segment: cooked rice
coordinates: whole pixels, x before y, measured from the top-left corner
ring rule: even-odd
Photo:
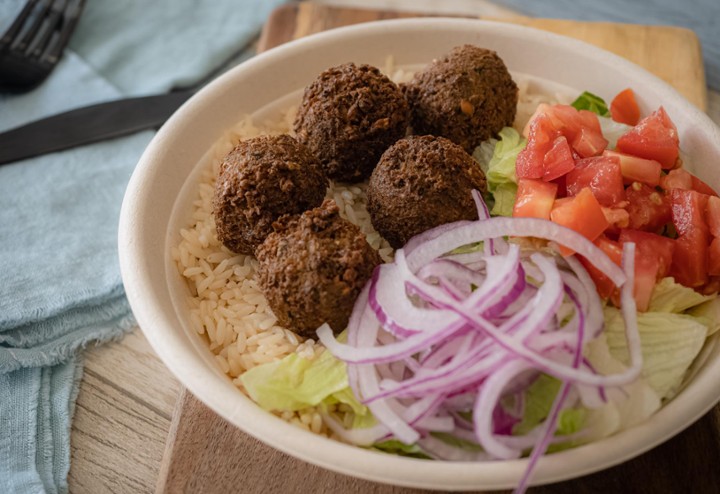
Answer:
[[[265,134],[291,133],[296,107],[291,107],[278,120],[257,124],[248,116],[227,132],[213,147],[211,163],[203,169],[191,219],[192,225],[180,231],[181,241],[170,252],[189,288],[190,322],[194,330],[205,338],[219,366],[240,390],[245,392],[239,377],[242,373],[258,365],[278,360],[292,353],[296,353],[305,358],[314,359],[325,349],[311,338],[305,340],[288,329],[280,327],[255,279],[258,262],[253,256],[234,254],[218,241],[212,211],[212,202],[215,181],[223,158],[241,140]],[[326,195],[337,203],[341,216],[356,224],[366,236],[368,243],[379,252],[384,261],[392,261],[392,247],[373,229],[366,207],[366,184],[351,184],[331,183]],[[322,435],[335,437],[324,423],[318,407],[312,407],[298,412],[279,412],[275,414],[289,422]],[[520,99],[515,127],[520,130],[540,102],[551,102],[551,98],[533,92],[532,85],[525,81],[519,81]],[[330,408],[329,412],[340,422],[349,427],[354,417],[350,408],[341,404]],[[388,57],[384,70],[396,82],[407,82],[412,76],[411,72],[395,69],[392,57]]]

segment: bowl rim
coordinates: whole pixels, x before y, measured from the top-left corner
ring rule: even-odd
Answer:
[[[524,26],[493,21],[437,17],[378,21],[334,29],[289,42],[258,55],[220,76],[187,101],[164,125],[146,148],[131,178],[122,204],[118,239],[121,272],[129,302],[138,323],[153,349],[176,378],[202,402],[232,424],[263,442],[294,457],[337,472],[369,480],[404,486],[444,490],[513,488],[522,475],[529,460],[523,459],[495,462],[435,462],[384,454],[337,442],[298,428],[263,410],[235,388],[230,381],[220,382],[213,370],[205,366],[188,366],[197,356],[184,340],[188,337],[180,331],[173,331],[171,322],[158,306],[145,268],[153,264],[145,252],[146,243],[158,240],[143,229],[142,213],[151,210],[152,194],[143,184],[151,183],[156,164],[155,159],[168,139],[184,121],[242,73],[258,73],[285,57],[343,40],[347,35],[364,36],[382,35],[387,29],[411,32],[421,29],[481,29],[491,34],[499,30],[515,36],[541,40],[551,48],[562,45],[563,49],[592,56],[636,73],[641,82],[654,86],[658,93],[680,100],[684,110],[709,129],[714,142],[720,142],[720,131],[706,115],[682,97],[674,88],[646,70],[617,55],[578,40]],[[644,423],[590,444],[544,457],[540,460],[531,485],[539,485],[577,477],[608,468],[645,452],[689,426],[716,404],[720,397],[707,393],[699,384],[682,390],[682,405],[674,399]],[[709,384],[720,375],[720,361],[705,362],[702,383]],[[231,387],[237,396],[225,395]],[[576,467],[569,472],[568,463]]]

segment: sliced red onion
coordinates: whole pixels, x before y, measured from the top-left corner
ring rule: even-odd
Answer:
[[[515,218],[495,217],[487,220],[467,223],[443,230],[440,234],[417,246],[407,254],[407,261],[413,273],[432,260],[461,246],[492,238],[507,236],[528,237],[535,237],[554,241],[569,248],[588,259],[592,264],[618,286],[622,286],[626,279],[625,274],[605,253],[585,237],[570,229],[549,221],[535,218]]]
[[[621,386],[634,380],[640,373],[641,357],[632,293],[633,259],[632,247],[625,247],[621,270],[600,249],[579,234],[546,221],[527,218],[487,218],[479,194],[474,194],[480,220],[446,225],[413,238],[406,248],[396,251],[394,263],[379,267],[357,301],[348,328],[348,344],[338,343],[327,325],[318,329],[318,337],[328,350],[348,364],[348,376],[352,389],[379,421],[379,425],[357,434],[343,434],[337,421],[327,423],[344,440],[365,443],[391,437],[408,444],[416,443],[432,457],[444,459],[514,459],[534,445],[529,468],[520,487],[524,489],[537,462],[550,443],[583,436],[553,437],[558,415],[563,408],[577,403],[602,405],[605,387]],[[517,243],[506,244],[503,237],[528,236],[554,240],[580,253],[622,289],[623,314],[631,361],[625,372],[607,376],[598,374],[582,358],[583,345],[603,329],[602,305],[589,275],[573,255],[563,260],[550,252],[522,253]],[[563,381],[547,420],[525,436],[513,436],[509,434],[524,412],[524,393],[541,372]],[[475,440],[484,448],[483,454],[465,451],[428,434],[443,431],[459,438]],[[483,241],[483,252],[447,255],[457,247]],[[499,403],[507,397],[514,399],[515,407],[507,410]],[[472,422],[461,414],[472,412]]]
[[[439,460],[454,461],[488,461],[493,459],[490,455],[481,451],[470,451],[456,448],[432,436],[426,436],[417,443],[423,451],[431,457]]]

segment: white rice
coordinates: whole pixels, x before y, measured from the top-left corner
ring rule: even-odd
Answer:
[[[277,121],[258,124],[247,116],[217,142],[213,148],[211,164],[203,170],[189,227],[180,231],[181,239],[178,245],[172,249],[172,256],[189,287],[190,321],[193,329],[205,338],[219,366],[240,390],[245,392],[238,376],[255,366],[281,359],[292,353],[314,360],[324,349],[312,339],[304,339],[287,328],[280,327],[255,279],[255,274],[258,264],[254,256],[233,254],[218,241],[212,211],[212,201],[215,183],[223,157],[241,140],[264,134],[272,135],[291,132],[296,109],[292,106]],[[366,236],[368,243],[379,252],[385,262],[392,260],[393,249],[373,228],[367,211],[366,184],[351,184],[331,183],[325,196],[335,200],[342,216],[357,225]],[[277,412],[281,418],[316,433],[333,437],[332,433],[323,422],[319,409],[313,407],[297,412]],[[527,82],[519,82],[520,100],[515,126],[519,131],[540,102],[551,102],[552,98],[534,93]],[[394,69],[393,59],[389,56],[384,70],[396,82],[408,81],[413,73]],[[343,404],[329,410],[341,423],[350,424],[353,418],[351,409]]]

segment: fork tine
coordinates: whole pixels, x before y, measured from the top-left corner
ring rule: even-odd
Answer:
[[[10,49],[15,51],[24,52],[28,44],[41,25],[48,7],[51,0],[40,0],[34,7],[26,19],[20,30],[15,37],[10,45]]]
[[[79,19],[85,0],[68,0],[63,13],[59,31],[56,30],[53,35],[40,58],[42,62],[55,63],[60,55],[75,27]]]
[[[38,0],[28,0],[21,11],[15,19],[12,24],[5,32],[0,40],[0,52],[13,41],[18,32],[25,22],[27,17],[33,9]]]
[[[26,49],[25,54],[32,57],[39,58],[45,50],[46,45],[53,32],[55,31],[67,2],[67,0],[54,0],[51,4],[40,27]]]

